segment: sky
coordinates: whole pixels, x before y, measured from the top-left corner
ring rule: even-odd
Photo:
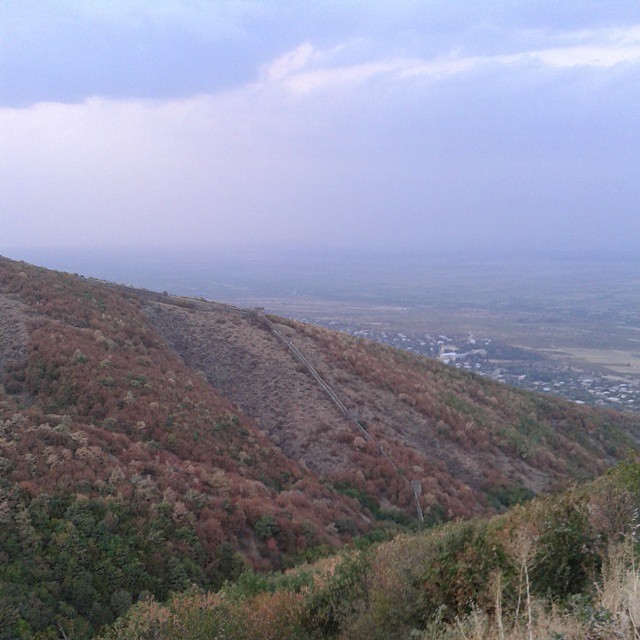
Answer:
[[[149,0],[3,0],[0,4],[0,252],[13,258],[35,249],[67,250],[76,246],[98,250],[154,248],[337,250],[463,253],[467,251],[578,251],[640,253],[640,1],[536,0],[253,1]]]

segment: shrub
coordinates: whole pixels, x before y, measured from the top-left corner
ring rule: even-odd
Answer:
[[[601,542],[592,530],[589,520],[586,496],[571,492],[551,502],[546,518],[541,525],[536,556],[532,573],[532,584],[535,591],[542,595],[547,595],[555,599],[565,599],[586,589],[600,568]]]
[[[254,530],[257,536],[263,541],[277,536],[279,532],[279,527],[273,515],[268,514],[259,518],[254,524]]]

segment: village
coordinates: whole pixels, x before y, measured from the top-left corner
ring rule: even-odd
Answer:
[[[470,334],[464,336],[396,331],[386,326],[382,327],[331,320],[326,323],[328,327],[434,359],[456,368],[466,370],[517,387],[541,393],[556,395],[579,404],[590,404],[603,407],[640,413],[640,381],[638,377],[614,375],[607,371],[574,366],[530,350],[511,346],[487,337],[477,338]]]

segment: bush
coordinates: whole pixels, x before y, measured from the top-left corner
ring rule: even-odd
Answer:
[[[254,530],[259,539],[264,541],[277,536],[279,529],[278,525],[273,515],[268,514],[261,517],[254,523]]]
[[[601,566],[601,542],[592,530],[589,520],[586,496],[577,496],[572,492],[552,502],[546,518],[542,523],[532,575],[532,586],[537,593],[556,599],[565,599],[588,588]]]
[[[320,637],[327,638],[338,634],[344,622],[361,606],[366,604],[368,593],[367,583],[366,579],[371,567],[369,554],[363,552],[346,555],[336,567],[332,575],[323,583],[317,586],[309,592],[304,603],[303,622],[303,628],[310,633],[320,633]]]
[[[423,590],[418,607],[423,623],[427,621],[444,609],[447,619],[470,612],[473,606],[483,607],[488,605],[492,597],[487,588],[488,578],[494,572],[499,571],[506,574],[513,573],[512,565],[490,522],[483,519],[449,526],[440,533],[433,558],[424,569],[422,576]]]

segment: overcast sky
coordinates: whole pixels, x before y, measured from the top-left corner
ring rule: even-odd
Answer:
[[[2,0],[0,7],[0,252],[14,256],[33,247],[252,246],[428,251],[470,249],[640,251],[640,1],[569,0],[316,1],[84,0]]]

